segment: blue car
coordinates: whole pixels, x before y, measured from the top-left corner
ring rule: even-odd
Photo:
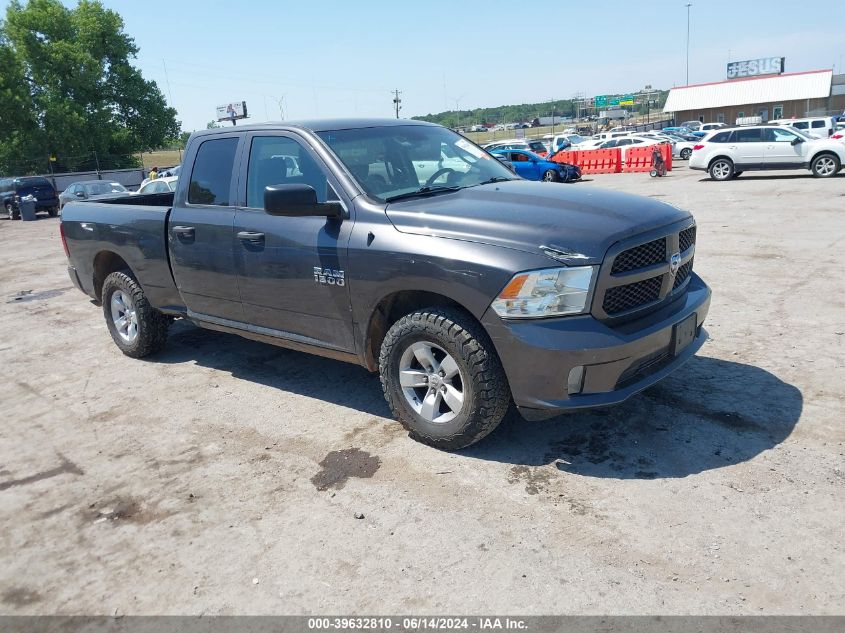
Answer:
[[[509,163],[516,174],[528,180],[558,182],[572,182],[581,179],[581,171],[577,166],[564,163],[552,162],[528,150],[493,150],[491,153],[498,158]]]

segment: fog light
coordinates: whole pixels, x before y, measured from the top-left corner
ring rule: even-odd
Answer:
[[[568,394],[573,395],[582,392],[585,369],[584,366],[575,366],[570,371],[568,377]]]

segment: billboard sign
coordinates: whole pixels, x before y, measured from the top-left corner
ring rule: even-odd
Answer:
[[[731,79],[773,74],[783,74],[785,66],[785,57],[773,57],[727,63],[727,78]]]
[[[247,106],[245,101],[241,101],[239,102],[233,102],[225,104],[216,108],[218,121],[232,121],[247,118]]]

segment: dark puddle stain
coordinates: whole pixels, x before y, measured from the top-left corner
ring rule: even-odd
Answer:
[[[86,522],[100,523],[105,522],[129,522],[137,524],[146,524],[163,519],[173,514],[173,512],[157,512],[151,508],[146,507],[136,499],[129,497],[117,498],[109,502],[93,504],[82,513]]]
[[[342,450],[329,452],[319,464],[323,469],[312,477],[311,481],[318,490],[322,491],[332,487],[338,489],[342,488],[350,477],[365,478],[371,478],[380,467],[381,462],[378,457],[357,448],[351,448]]]
[[[28,589],[24,587],[13,587],[3,592],[1,599],[3,603],[18,607],[24,607],[35,603],[41,601],[41,596],[34,590]]]
[[[20,479],[0,482],[0,492],[16,486],[26,485],[57,476],[63,474],[68,474],[83,475],[84,473],[80,468],[61,454],[57,454],[61,461],[61,465],[49,470],[26,477]]]
[[[61,295],[70,289],[69,287],[38,292],[34,292],[31,290],[20,291],[5,303],[26,302],[53,298]]]
[[[545,490],[550,483],[550,473],[545,470],[524,465],[516,465],[511,468],[508,477],[508,483],[512,484],[524,482],[526,494],[535,495]]]

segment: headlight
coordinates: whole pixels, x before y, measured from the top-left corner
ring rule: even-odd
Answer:
[[[586,311],[593,276],[597,267],[592,266],[547,269],[516,274],[490,305],[501,318],[533,318],[579,314]]]

